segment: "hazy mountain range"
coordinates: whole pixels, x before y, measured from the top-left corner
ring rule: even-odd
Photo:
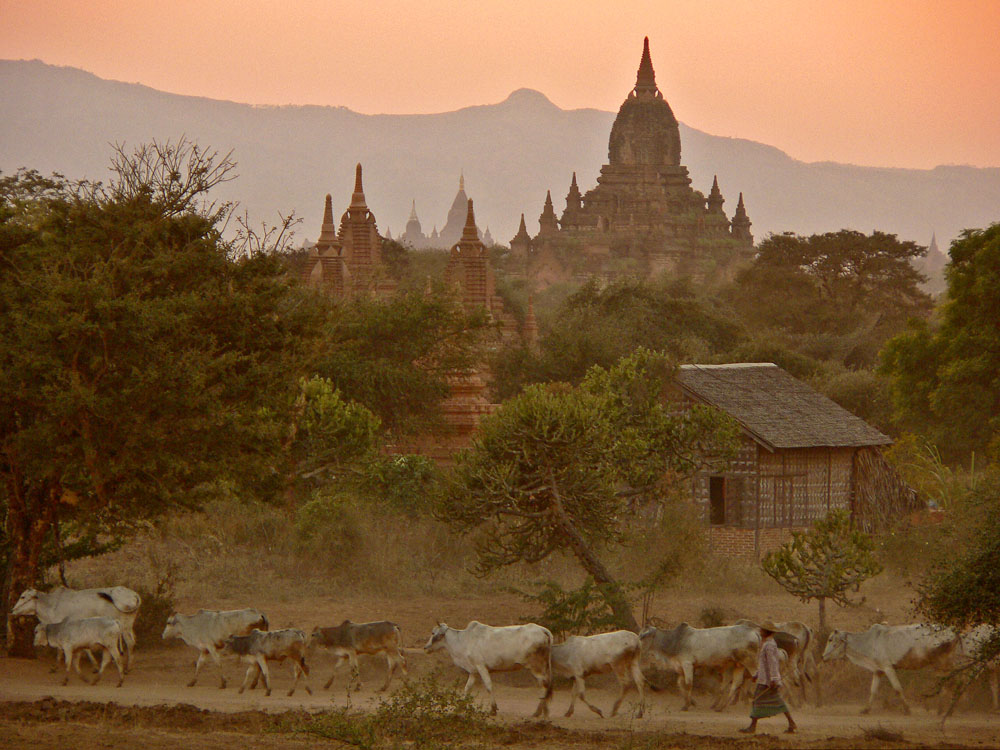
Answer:
[[[347,207],[353,187],[355,162],[363,163],[366,196],[382,231],[402,232],[414,199],[425,232],[442,227],[464,171],[467,194],[475,201],[478,223],[502,243],[514,235],[522,211],[533,234],[548,188],[560,215],[573,170],[583,191],[592,187],[607,156],[607,142],[615,114],[592,109],[562,110],[537,91],[518,89],[503,102],[432,115],[362,115],[341,107],[301,106],[257,106],[166,93],[141,85],[104,80],[84,71],[32,61],[0,61],[0,170],[6,173],[24,166],[74,177],[106,178],[112,143],[136,144],[153,139],[187,138],[235,156],[240,178],[219,188],[218,198],[238,200],[258,222],[293,211],[305,220],[296,233],[299,239],[317,237],[325,193],[332,193],[336,215]],[[717,173],[730,217],[742,190],[757,240],[772,232],[810,233],[852,228],[868,232],[877,228],[926,245],[934,230],[943,250],[962,228],[984,226],[1000,219],[1000,168],[941,166],[928,170],[863,167],[829,162],[805,163],[776,148],[748,140],[715,136],[681,125],[682,162],[689,167],[695,188],[707,193]],[[630,82],[622,82],[623,99]]]

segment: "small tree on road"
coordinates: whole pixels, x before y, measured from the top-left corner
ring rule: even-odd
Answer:
[[[882,568],[874,556],[875,543],[869,535],[851,527],[850,516],[846,510],[835,510],[824,519],[816,522],[810,531],[793,533],[789,542],[765,555],[760,567],[790,593],[805,601],[818,600],[820,631],[826,631],[826,605],[827,598],[842,607],[854,604],[849,595],[858,591],[861,583],[881,572]]]

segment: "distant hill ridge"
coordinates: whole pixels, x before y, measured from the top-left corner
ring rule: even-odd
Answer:
[[[233,150],[240,178],[219,188],[217,197],[240,201],[254,219],[274,222],[279,213],[295,212],[305,220],[297,231],[299,239],[316,239],[325,193],[331,193],[337,214],[349,204],[356,161],[365,164],[365,194],[383,232],[402,233],[413,199],[425,233],[442,227],[462,171],[482,229],[489,227],[496,240],[506,242],[516,231],[521,211],[534,234],[546,191],[551,189],[557,213],[561,215],[572,172],[576,171],[581,191],[592,187],[606,156],[613,113],[592,109],[562,110],[536,90],[518,89],[500,103],[474,106],[447,113],[415,115],[363,115],[342,107],[304,105],[258,106],[162,92],[140,84],[109,81],[78,69],[30,61],[0,60],[0,170],[7,173],[24,166],[74,177],[105,178],[112,144],[176,139],[181,135],[224,153]],[[944,250],[961,229],[1000,221],[1000,169],[942,165],[930,170],[864,167],[830,162],[805,163],[794,159],[775,147],[747,140],[709,135],[681,124],[682,162],[689,167],[695,188],[707,194],[716,173],[731,216],[741,190],[758,241],[771,232],[813,233],[847,228],[888,231],[926,245],[934,230]],[[623,99],[631,82],[622,81]]]

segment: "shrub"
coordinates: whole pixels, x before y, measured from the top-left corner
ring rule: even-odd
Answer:
[[[302,505],[296,513],[295,526],[297,546],[300,552],[321,552],[325,555],[335,558],[345,558],[357,551],[361,544],[363,535],[358,523],[352,502],[343,496],[317,490],[309,501]]]
[[[566,634],[588,634],[626,627],[614,614],[608,600],[608,596],[615,593],[612,589],[613,584],[598,585],[589,576],[580,588],[573,590],[565,590],[555,581],[535,581],[537,589],[534,593],[513,589],[525,602],[543,605],[541,614],[521,618],[521,622],[534,622],[547,628],[556,636]]]
[[[141,599],[141,605],[134,624],[137,645],[144,645],[159,641],[166,620],[176,611],[175,590],[174,586],[176,571],[175,567],[170,567],[159,578],[151,589],[144,586],[137,587],[137,592]]]

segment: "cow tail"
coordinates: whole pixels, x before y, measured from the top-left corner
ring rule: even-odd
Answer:
[[[261,630],[265,631],[265,632],[269,630],[269,622],[265,614],[261,614],[261,622],[262,626]]]

